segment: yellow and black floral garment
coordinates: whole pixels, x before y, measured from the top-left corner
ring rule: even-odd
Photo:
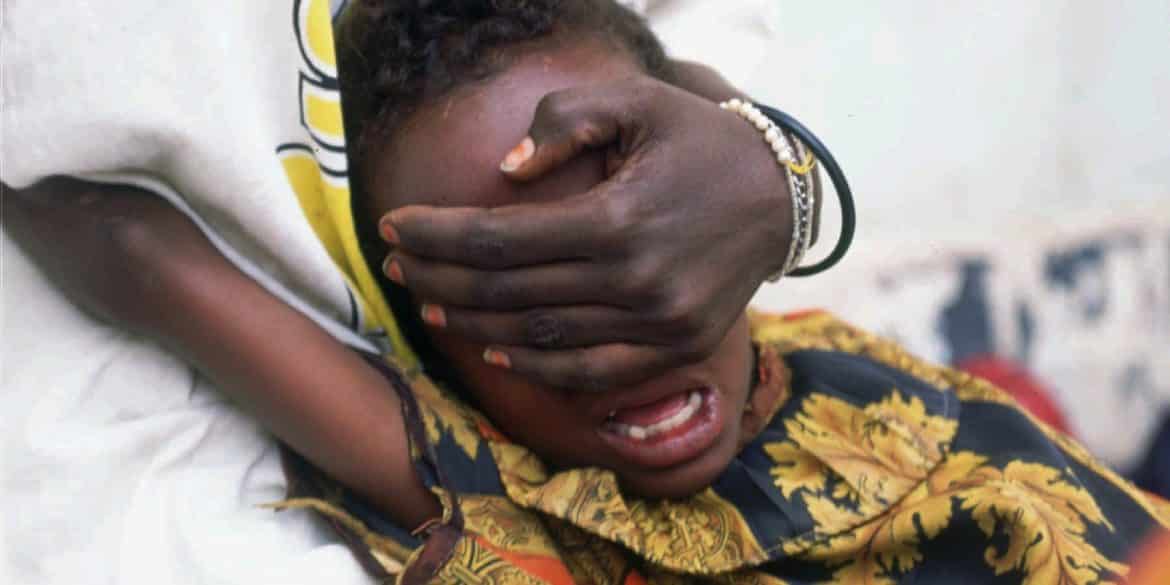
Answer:
[[[511,443],[486,420],[420,375],[402,377],[412,391],[403,400],[419,473],[445,504],[445,518],[412,534],[390,523],[296,457],[289,458],[294,497],[284,505],[314,508],[339,525],[372,571],[389,582],[598,584],[751,583],[1001,583],[1068,584],[1125,582],[1129,562],[1145,540],[1170,526],[1170,505],[1141,492],[1088,455],[1080,446],[1029,417],[1005,393],[970,375],[923,363],[892,343],[849,326],[822,312],[782,316],[752,314],[753,334],[759,353],[760,376],[744,423],[760,430],[710,488],[684,501],[648,501],[623,496],[613,473],[600,469],[550,470],[523,446]]]

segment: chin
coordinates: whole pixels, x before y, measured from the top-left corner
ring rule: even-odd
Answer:
[[[649,499],[665,499],[678,500],[687,498],[709,488],[727,468],[737,453],[738,440],[735,432],[729,432],[721,436],[717,444],[696,459],[666,469],[642,469],[617,472],[623,491],[628,495]]]

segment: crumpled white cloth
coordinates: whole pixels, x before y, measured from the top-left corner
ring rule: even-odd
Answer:
[[[0,527],[6,533],[0,571],[4,583],[88,584],[93,583],[280,583],[285,584],[368,583],[347,549],[307,513],[274,513],[257,506],[283,498],[284,483],[275,444],[256,424],[225,401],[202,377],[155,345],[100,324],[72,308],[5,238],[3,242],[4,320],[0,353],[3,357],[0,441]]]

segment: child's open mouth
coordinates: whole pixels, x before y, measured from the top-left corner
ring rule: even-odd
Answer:
[[[641,466],[656,468],[671,467],[695,458],[704,452],[716,441],[722,430],[722,417],[718,416],[720,404],[719,393],[708,387],[682,391],[646,404],[627,407],[612,412],[600,428],[600,435],[621,457]]]

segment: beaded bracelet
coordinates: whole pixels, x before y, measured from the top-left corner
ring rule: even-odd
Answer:
[[[793,211],[793,232],[786,260],[780,270],[768,278],[768,282],[776,282],[783,276],[791,273],[798,268],[812,241],[813,211],[813,172],[816,167],[816,161],[802,142],[783,130],[752,103],[733,98],[720,104],[722,109],[732,112],[747,120],[763,133],[764,139],[771,148],[784,171],[788,181]]]

